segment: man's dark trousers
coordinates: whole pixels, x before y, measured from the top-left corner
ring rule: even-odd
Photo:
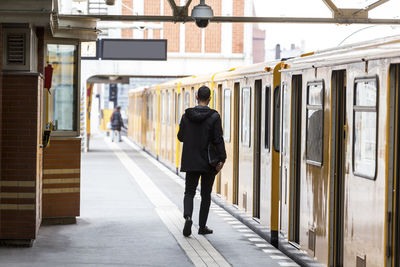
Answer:
[[[211,171],[207,173],[193,172],[187,172],[186,175],[185,189],[184,202],[184,218],[192,217],[193,209],[193,199],[196,193],[196,190],[200,176],[201,176],[201,201],[199,219],[199,227],[203,229],[206,225],[207,220],[210,206],[211,202],[211,194],[214,181],[215,177],[215,171]]]

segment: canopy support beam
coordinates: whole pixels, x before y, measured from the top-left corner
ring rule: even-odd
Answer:
[[[400,24],[400,19],[382,19],[360,18],[356,17],[350,18],[316,18],[294,17],[250,17],[228,16],[217,16],[210,19],[211,22],[224,23],[297,23],[312,24],[316,23],[323,24],[375,24],[398,25]],[[189,15],[183,18],[172,16],[151,16],[129,15],[71,15],[71,16],[95,18],[104,21],[132,21],[155,22],[175,22],[173,23],[182,22],[182,23],[195,21]]]

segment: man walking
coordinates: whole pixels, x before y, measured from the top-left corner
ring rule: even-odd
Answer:
[[[214,233],[211,229],[206,226],[211,200],[211,193],[215,176],[222,168],[226,159],[226,155],[221,122],[221,118],[217,111],[209,108],[210,97],[211,93],[209,87],[203,86],[199,88],[197,95],[198,106],[186,109],[185,113],[182,117],[178,134],[179,141],[183,142],[183,147],[181,165],[181,171],[186,173],[186,178],[184,200],[184,213],[185,223],[183,231],[183,235],[187,237],[191,235],[192,218],[193,208],[193,201],[200,176],[201,176],[201,202],[199,218],[199,229],[198,233],[203,235]],[[209,146],[215,147],[216,154],[213,159],[210,159]]]
[[[124,127],[124,126],[121,114],[120,112],[121,108],[120,106],[117,106],[111,116],[110,119],[112,131],[112,142],[114,141],[114,137],[117,132],[118,136],[118,141],[120,142],[122,141],[121,136],[121,128]]]

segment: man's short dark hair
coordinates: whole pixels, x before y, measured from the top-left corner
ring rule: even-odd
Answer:
[[[210,89],[206,86],[201,86],[198,91],[197,93],[198,99],[198,100],[203,102],[207,101],[210,97],[211,93]]]

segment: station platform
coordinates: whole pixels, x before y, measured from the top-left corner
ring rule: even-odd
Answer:
[[[110,139],[98,134],[91,139],[91,151],[82,155],[81,215],[77,220],[77,224],[44,226],[40,228],[39,235],[32,248],[0,248],[0,266],[300,266],[267,242],[245,225],[216,204],[212,203],[207,225],[214,230],[214,234],[203,236],[197,235],[198,209],[200,205],[200,195],[196,195],[192,234],[188,239],[182,235],[184,220],[182,216],[184,184],[184,180],[172,172],[140,149],[125,136],[122,142],[112,143]]]

